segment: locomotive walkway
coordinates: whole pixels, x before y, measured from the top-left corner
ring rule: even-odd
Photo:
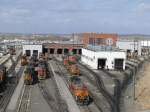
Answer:
[[[51,61],[48,62],[51,68],[54,75],[54,77],[56,81],[57,86],[58,86],[60,93],[62,97],[66,102],[68,107],[69,112],[80,112],[80,110],[75,101],[68,88],[66,84],[62,78],[55,72],[59,70],[53,69],[55,68],[53,67],[58,68],[53,65],[55,64],[54,62],[52,66],[52,61],[50,62]]]

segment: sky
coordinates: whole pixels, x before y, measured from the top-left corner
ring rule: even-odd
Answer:
[[[77,32],[96,32],[126,34],[150,34],[150,0],[0,0],[0,32],[15,33],[57,33],[61,34]]]

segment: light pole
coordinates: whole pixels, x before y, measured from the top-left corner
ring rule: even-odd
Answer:
[[[135,67],[133,70],[133,102],[134,104],[135,96]],[[134,41],[134,55],[133,59],[135,62],[135,38]]]

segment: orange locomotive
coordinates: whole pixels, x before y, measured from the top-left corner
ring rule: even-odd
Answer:
[[[46,64],[44,63],[47,63],[43,60],[40,60],[38,66],[37,68],[36,66],[37,76],[38,74],[38,79],[41,80],[46,79]]]
[[[0,93],[4,92],[5,88],[6,80],[6,67],[2,65],[0,65]]]
[[[79,75],[80,73],[80,71],[76,63],[76,57],[74,56],[69,56],[65,58],[64,59],[64,64],[69,72],[73,75]]]
[[[78,76],[74,76],[72,77],[71,78],[71,83],[69,87],[69,88],[71,92],[75,98],[75,100],[76,100],[78,104],[83,104],[87,105],[88,104],[90,99],[89,94],[89,93],[86,86],[83,84]]]
[[[79,75],[80,73],[78,66],[75,64],[70,64],[67,68],[69,72],[73,75]]]
[[[39,60],[38,58],[39,62],[38,60],[38,66],[36,68],[37,73],[39,81],[40,80],[46,79],[46,63],[45,58],[43,53],[40,53],[39,56]]]
[[[6,78],[6,67],[1,65],[0,66],[0,84],[4,83]]]
[[[24,73],[24,83],[27,85],[31,85],[33,82],[32,74],[32,70],[31,66],[26,66]]]
[[[27,65],[28,64],[27,59],[27,58],[24,54],[21,58],[21,66]]]
[[[38,70],[37,71],[38,75],[38,79],[41,80],[46,78],[46,68],[45,70],[44,66],[40,65],[39,67],[38,65]]]

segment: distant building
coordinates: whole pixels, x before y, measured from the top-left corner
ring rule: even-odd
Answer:
[[[86,48],[82,48],[82,52],[81,61],[86,64],[90,66],[91,68],[96,69],[102,69],[102,68],[106,69],[115,70],[113,69],[120,70],[125,70],[126,53],[125,51],[117,49],[112,47],[104,46],[89,46]]]
[[[80,34],[82,40],[81,40],[84,45],[86,46],[90,44],[93,45],[105,45],[112,46],[116,46],[116,43],[118,36],[117,34],[111,34],[97,33],[84,33]]]
[[[116,44],[116,46],[120,49],[124,50],[128,53],[138,52],[137,53],[140,57],[141,53],[141,48],[142,50],[141,45],[141,41],[127,40],[118,40]]]
[[[144,47],[150,47],[150,40],[141,40],[141,46]]]

